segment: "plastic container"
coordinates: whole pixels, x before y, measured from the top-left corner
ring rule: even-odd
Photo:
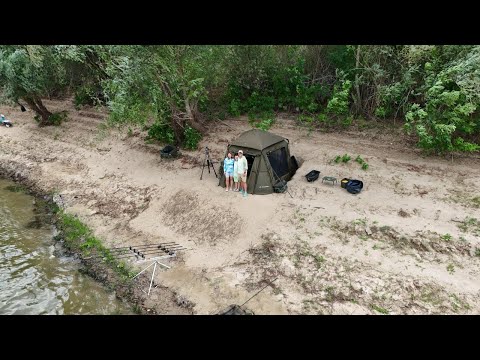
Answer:
[[[345,189],[348,182],[349,181],[351,180],[347,178],[343,178],[340,183],[342,189],[343,188]]]

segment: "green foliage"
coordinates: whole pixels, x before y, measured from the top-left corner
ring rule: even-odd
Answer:
[[[451,274],[453,274],[455,272],[455,268],[453,264],[449,264],[447,267],[447,271]]]
[[[315,122],[315,118],[314,116],[304,115],[300,115],[298,118],[299,121],[306,124],[313,124]]]
[[[315,124],[315,116],[301,115],[298,117],[298,121],[306,126],[308,130],[308,135],[310,135],[314,128]]]
[[[382,314],[388,315],[389,313],[390,312],[386,309],[382,307],[372,304],[371,306],[373,310],[374,310]]]
[[[185,145],[187,136],[193,139],[194,135],[179,130],[187,126],[200,130],[205,127],[201,119],[224,119],[227,113],[233,116],[248,115],[252,125],[262,129],[271,128],[277,111],[297,112],[306,117],[298,119],[311,131],[318,126],[324,128],[350,127],[355,119],[377,119],[373,124],[405,118],[405,130],[417,137],[419,147],[430,152],[446,153],[456,151],[471,152],[480,150],[480,46],[476,45],[243,45],[218,46],[204,45],[62,45],[52,46],[30,45],[1,45],[0,50],[0,101],[11,103],[22,99],[42,117],[40,125],[50,125],[41,102],[42,98],[74,93],[74,106],[106,104],[110,111],[110,121],[116,124],[139,124],[150,128],[149,138]],[[368,120],[364,120],[362,126],[367,127]],[[194,146],[194,140],[186,146]],[[53,118],[57,124],[62,120]]]
[[[480,97],[480,48],[476,47],[471,51],[461,57],[450,62],[441,71],[436,71],[440,61],[436,58],[436,63],[427,63],[425,67],[426,76],[425,85],[425,105],[414,103],[406,114],[406,130],[410,133],[415,132],[419,140],[418,144],[422,149],[440,152],[464,151],[469,152],[480,150],[480,145],[465,139],[480,130],[478,108]]]
[[[327,114],[323,113],[319,113],[317,118],[318,120],[318,122],[323,123],[327,123],[328,121],[328,119]]]
[[[273,93],[278,102],[278,110],[298,110],[312,113],[319,109],[319,105],[318,100],[328,94],[328,88],[321,84],[313,84],[309,83],[309,76],[305,72],[305,60],[301,59],[295,64],[280,69],[273,75]]]
[[[27,191],[27,188],[22,185],[14,184],[16,185],[9,185],[4,188],[4,189],[9,191],[11,192],[15,192],[22,193]]]
[[[78,250],[85,256],[89,256],[95,253],[103,257],[103,260],[119,275],[125,280],[128,280],[131,276],[131,270],[128,265],[114,258],[108,249],[104,247],[101,241],[93,235],[92,231],[76,217],[59,210],[57,226],[59,227],[60,233],[65,240],[66,246],[73,250]]]
[[[250,112],[249,117],[249,121],[251,125],[262,130],[269,130],[275,121],[275,113],[272,111],[265,111],[256,116]]]
[[[318,268],[320,268],[325,261],[325,258],[323,256],[319,255],[313,255],[314,263],[315,261],[315,266]]]
[[[320,102],[329,95],[329,87],[319,82],[312,82],[310,76],[306,71],[304,50],[297,46],[237,46],[233,52],[237,57],[229,60],[236,65],[231,67],[229,75],[231,79],[228,86],[227,97],[231,114],[236,116],[241,113],[257,112],[274,110],[307,112],[312,113],[318,111],[320,107]],[[258,100],[262,100],[259,107]]]
[[[147,134],[147,140],[155,140],[166,143],[173,144],[175,140],[175,136],[173,130],[168,124],[165,124],[158,122],[149,127]]]
[[[59,126],[62,122],[66,121],[68,114],[67,116],[67,112],[59,112],[57,113],[53,113],[50,117],[49,119],[54,126]]]
[[[107,103],[110,109],[110,121],[117,123],[131,123],[146,124],[152,121],[156,125],[149,134],[150,138],[169,140],[176,134],[175,142],[190,148],[195,146],[198,136],[188,128],[199,127],[198,112],[214,102],[209,103],[207,86],[217,86],[219,70],[213,65],[220,59],[217,57],[219,48],[208,46],[164,45],[166,46],[104,46],[99,49],[105,61],[103,68],[108,77],[101,84],[108,99]],[[172,132],[176,122],[187,130],[183,132]]]
[[[352,84],[350,80],[343,80],[340,84],[336,85],[333,92],[332,98],[329,100],[326,108],[328,113],[339,116],[343,115],[347,115],[349,111],[349,97]]]
[[[345,163],[349,162],[351,160],[351,156],[347,154],[344,154],[341,159],[342,162]]]
[[[42,96],[47,94],[49,90],[56,86],[65,85],[66,79],[60,61],[58,54],[53,46],[38,46],[29,45],[25,46],[3,46],[0,50],[0,79],[4,92],[4,96],[15,101],[25,96]]]
[[[337,155],[334,159],[333,161],[338,164],[338,163],[342,162],[343,163],[347,163],[351,160],[351,156],[347,154],[342,155],[344,156]],[[368,170],[369,166],[365,161],[359,154],[355,159],[355,162],[359,163],[361,166],[362,170]]]
[[[67,90],[70,84],[75,84],[80,77],[84,56],[78,50],[76,46],[56,46],[24,45],[22,46],[0,46],[0,83],[2,96],[0,100],[15,102],[22,100],[27,103],[38,116],[44,116],[38,125],[51,125],[51,121],[58,125],[62,120],[62,116],[58,115],[51,117],[50,122],[47,118],[47,114],[40,98],[58,94]]]
[[[350,127],[352,125],[353,121],[353,117],[351,115],[346,117],[342,120],[342,126],[345,127]]]
[[[88,88],[84,87],[80,87],[75,94],[74,99],[74,104],[77,109],[78,109],[83,105],[93,105],[90,94],[89,93]]]
[[[336,45],[332,46],[328,46],[326,53],[326,57],[331,64],[334,69],[338,69],[344,72],[348,72],[355,67],[355,47],[350,45]],[[352,77],[350,80],[354,79]]]
[[[102,95],[101,88],[89,85],[81,85],[76,91],[74,95],[74,105],[77,110],[81,108],[82,106],[86,105],[93,106],[104,103],[104,99]]]
[[[247,100],[245,104],[245,109],[249,114],[256,114],[266,112],[273,111],[275,107],[275,98],[272,96],[260,95],[258,92],[254,91]]]
[[[358,155],[356,159],[354,160],[361,165],[362,170],[368,170],[369,166],[368,163],[366,163],[364,159],[359,155]]]
[[[442,235],[441,238],[441,239],[445,241],[449,241],[453,238],[452,237],[451,235],[447,233],[447,234]]]
[[[463,232],[472,232],[475,236],[480,236],[480,221],[475,218],[471,217],[465,217],[465,218],[459,225],[458,223],[458,228]]]
[[[54,126],[58,126],[63,122],[67,120],[67,116],[68,116],[66,111],[61,111],[63,112],[54,113],[49,116],[49,123]],[[40,116],[41,115],[35,115],[34,118],[39,124],[42,120]]]
[[[72,242],[80,239],[86,241],[91,235],[91,233],[87,226],[82,223],[74,216],[62,212],[61,217],[61,224],[62,228],[65,232],[65,240],[68,242]],[[90,243],[97,243],[93,239]]]
[[[188,125],[185,129],[185,141],[184,148],[193,150],[197,149],[199,141],[201,140],[202,136],[199,132],[189,126]]]
[[[238,99],[232,99],[230,103],[229,109],[229,113],[233,116],[237,117],[241,115],[242,111],[240,110],[242,109],[240,100]]]
[[[387,114],[387,110],[382,106],[380,106],[376,108],[374,113],[376,117],[385,118]]]
[[[267,118],[263,118],[259,123],[257,123],[256,127],[262,130],[266,131],[270,129],[273,124],[275,119],[272,117],[265,117]]]
[[[480,196],[476,196],[471,199],[471,203],[475,206],[473,207],[480,208]]]

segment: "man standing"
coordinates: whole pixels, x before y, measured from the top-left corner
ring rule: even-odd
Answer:
[[[240,192],[243,192],[243,195],[245,198],[247,195],[247,182],[246,184],[247,179],[248,163],[246,157],[243,156],[243,150],[239,150],[238,153],[238,157],[237,172],[240,182]],[[242,190],[243,187],[243,191]]]

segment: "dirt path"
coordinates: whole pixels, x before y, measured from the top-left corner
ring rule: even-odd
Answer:
[[[406,146],[400,133],[383,134],[371,132],[335,134],[309,133],[295,127],[291,120],[279,120],[272,131],[290,139],[291,153],[305,161],[289,185],[290,197],[287,193],[242,198],[236,193],[226,193],[213,174],[204,174],[203,181],[199,180],[203,151],[183,151],[183,158],[173,161],[161,160],[158,154],[159,146],[146,144],[139,130],[130,134],[103,126],[105,114],[92,109],[75,111],[67,101],[45,101],[49,108],[69,111],[69,121],[57,128],[37,128],[31,114],[4,107],[0,110],[15,122],[14,128],[0,128],[0,167],[15,169],[19,176],[27,176],[47,191],[56,191],[64,196],[67,212],[76,214],[110,246],[117,246],[175,241],[191,249],[171,264],[173,269],[159,273],[156,280],[193,302],[197,314],[213,313],[233,303],[241,304],[272,279],[278,278],[273,288],[268,288],[247,304],[256,314],[321,313],[390,313],[403,314],[454,313],[480,313],[480,194],[471,191],[480,175],[480,159],[473,157],[454,159],[424,158],[415,150]],[[209,146],[212,158],[220,160],[228,142],[250,127],[246,120],[227,120],[230,128],[217,121],[199,147]],[[303,175],[313,169],[320,170],[323,175],[361,179],[365,185],[364,191],[357,196],[319,181],[307,183]],[[334,156],[346,154],[362,156],[370,166],[366,172],[354,161],[344,164],[331,163]]]

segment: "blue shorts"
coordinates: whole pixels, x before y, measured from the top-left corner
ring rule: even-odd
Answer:
[[[225,172],[225,176],[228,177],[233,177],[233,172]]]

